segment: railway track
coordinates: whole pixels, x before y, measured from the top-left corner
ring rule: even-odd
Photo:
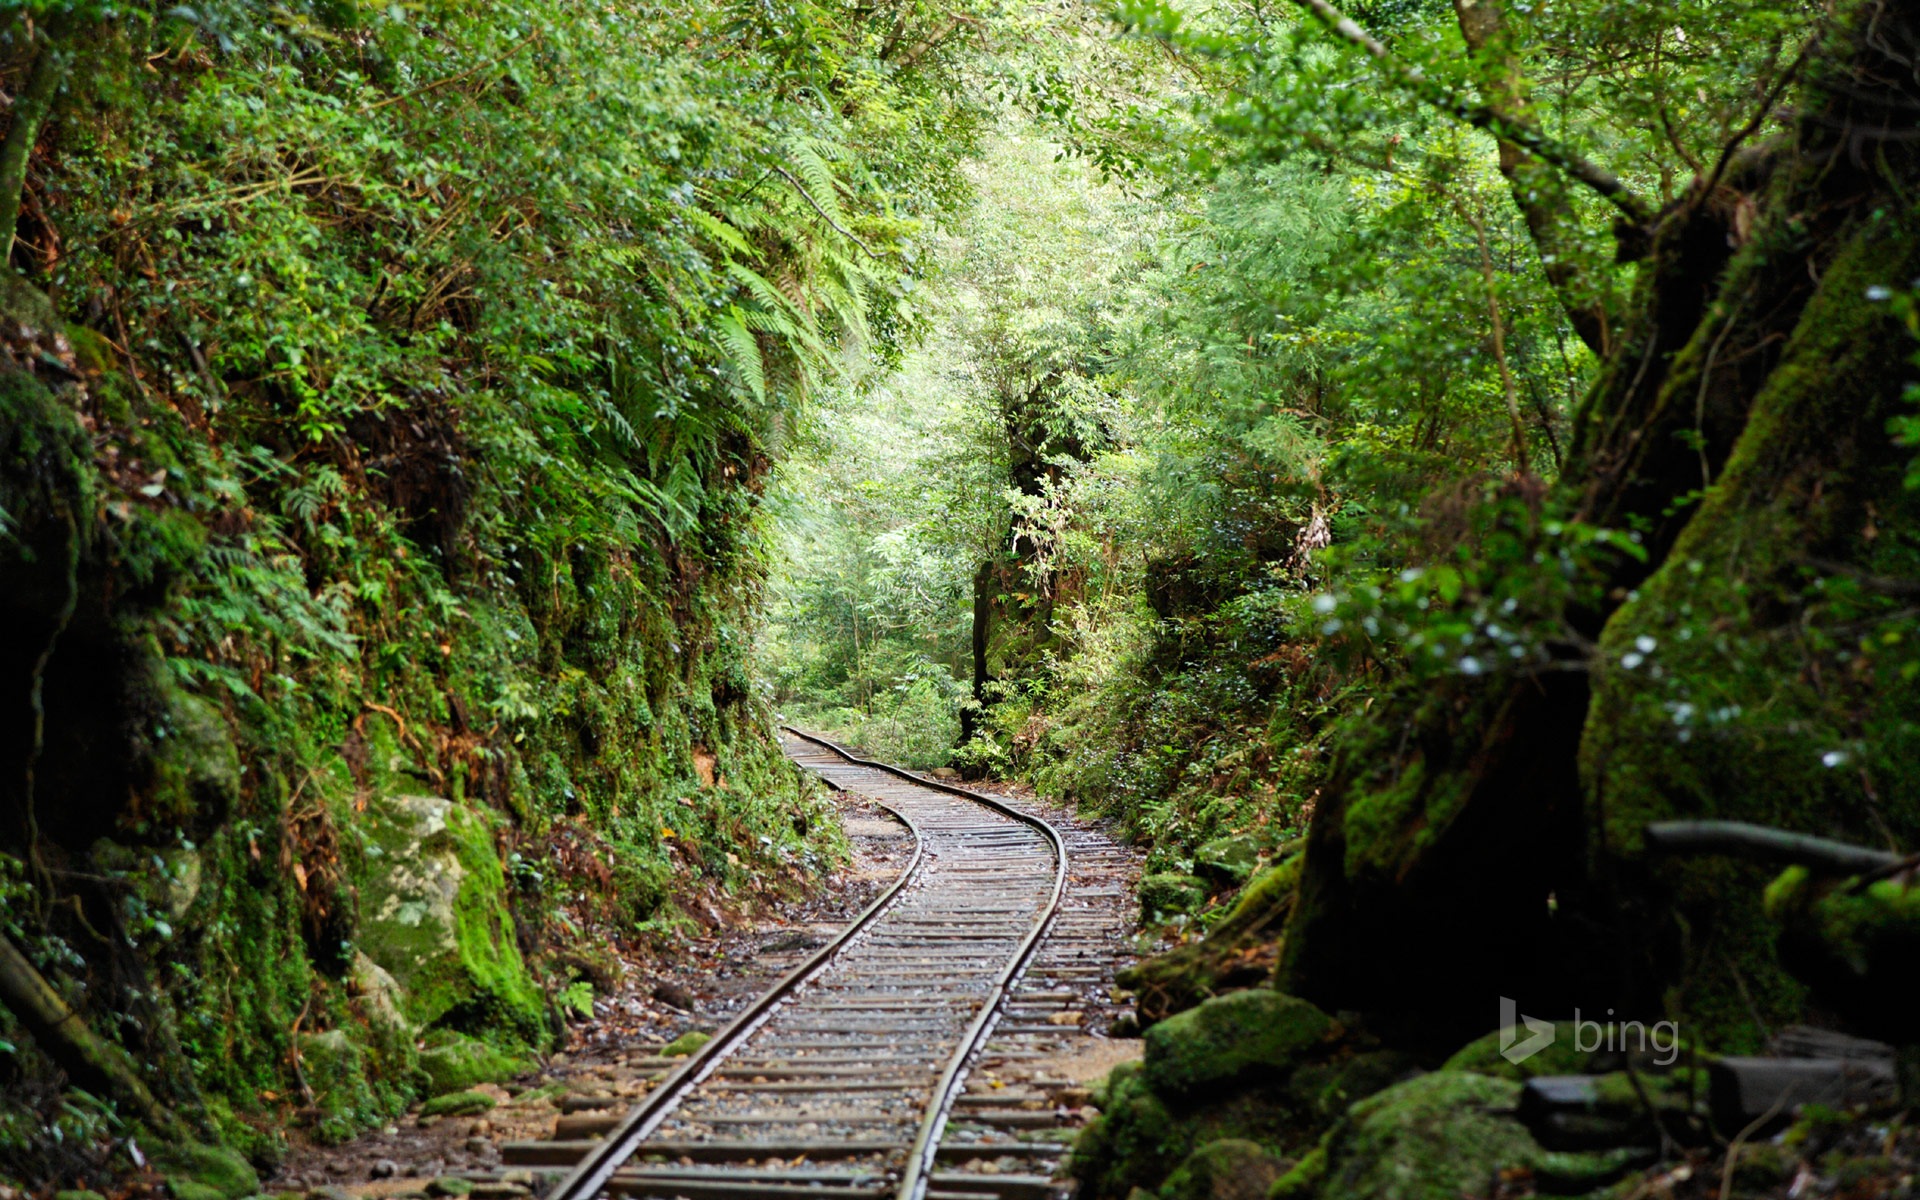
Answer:
[[[502,1147],[506,1167],[572,1168],[547,1193],[549,1200],[595,1200],[607,1196],[735,1200],[1043,1200],[1065,1193],[1054,1177],[1085,1092],[1050,1066],[1102,1016],[1121,935],[1131,857],[1103,837],[1068,822],[1066,832],[997,800],[855,757],[828,742],[789,730],[786,752],[828,783],[886,808],[913,833],[911,862],[865,911],[684,1061],[629,1060],[658,1079],[640,1102],[582,1097],[560,1120],[551,1140]]]

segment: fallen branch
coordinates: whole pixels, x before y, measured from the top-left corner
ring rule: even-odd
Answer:
[[[1655,822],[1645,826],[1646,842],[1655,849],[1672,854],[1720,854],[1768,863],[1804,866],[1832,874],[1849,875],[1880,870],[1905,862],[1902,855],[1823,838],[1742,822],[1714,820]]]
[[[9,939],[0,935],[0,1002],[4,1003],[46,1053],[76,1084],[111,1095],[159,1135],[175,1140],[188,1140],[192,1136],[180,1119],[158,1101],[137,1074],[125,1051],[99,1038]]]

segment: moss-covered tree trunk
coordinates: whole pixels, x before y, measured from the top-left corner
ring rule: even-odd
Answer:
[[[1873,624],[1872,591],[1907,587],[1916,577],[1915,493],[1901,488],[1902,453],[1885,430],[1901,405],[1913,340],[1886,299],[1920,274],[1920,156],[1909,136],[1919,110],[1920,5],[1904,0],[1854,4],[1810,58],[1793,134],[1703,177],[1653,228],[1632,311],[1578,417],[1574,449],[1552,507],[1559,515],[1636,534],[1647,555],[1607,567],[1565,621],[1599,648],[1520,677],[1461,679],[1397,694],[1349,744],[1317,811],[1277,981],[1324,1006],[1390,1014],[1414,1037],[1454,1041],[1492,1025],[1497,995],[1518,996],[1537,1011],[1679,1008],[1737,1043],[1797,1004],[1758,919],[1758,879],[1721,865],[1676,865],[1648,859],[1638,832],[1649,819],[1686,815],[1739,817],[1911,848],[1920,837],[1920,794],[1891,765],[1913,754],[1914,690],[1848,647]],[[1833,580],[1863,595],[1847,606],[1834,599]]]

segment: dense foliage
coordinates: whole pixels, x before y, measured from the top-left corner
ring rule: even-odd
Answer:
[[[211,3],[187,6],[35,4],[0,18],[0,75],[17,101],[0,172],[20,204],[5,281],[10,327],[0,559],[6,577],[4,932],[102,1034],[152,1063],[159,1101],[270,1159],[289,1120],[334,1139],[398,1110],[457,1052],[513,1069],[559,1018],[532,982],[607,988],[619,978],[607,948],[802,880],[836,852],[836,833],[780,756],[747,660],[766,557],[760,496],[805,398],[853,355],[888,355],[911,326],[920,222],[960,201],[984,109],[955,73],[979,50],[980,19],[964,10],[682,5]],[[124,1165],[127,1109],[77,1107],[52,1081],[86,1067],[10,1026],[0,1036],[0,1175],[35,1182]],[[462,881],[443,947],[403,946],[406,865],[418,853]],[[83,1078],[106,1101],[115,1081]]]
[[[1889,141],[1914,99],[1902,69],[1867,62],[1913,30],[1901,5],[1822,10],[1776,5],[1371,5],[1354,15],[1308,0],[1295,7],[1125,5],[1119,22],[1149,47],[1105,106],[1009,118],[1004,140],[1048,139],[1111,173],[1058,172],[1044,185],[1015,154],[989,161],[970,229],[1021,223],[1036,270],[1004,274],[990,236],[962,231],[949,271],[955,296],[986,286],[1017,312],[1076,311],[1077,329],[1037,319],[1007,336],[956,307],[938,405],[915,409],[915,429],[974,449],[961,471],[916,470],[913,486],[874,493],[859,519],[939,574],[908,603],[860,572],[834,585],[876,633],[863,657],[816,650],[783,693],[877,746],[908,746],[928,764],[957,728],[962,769],[1012,771],[1117,815],[1148,841],[1167,888],[1216,893],[1202,923],[1222,917],[1236,843],[1278,860],[1306,850],[1299,886],[1270,889],[1288,936],[1258,946],[1275,983],[1348,1010],[1385,1006],[1407,972],[1464,975],[1547,1008],[1601,1003],[1684,1016],[1736,1046],[1807,1010],[1760,906],[1764,871],[1726,861],[1675,863],[1647,854],[1641,830],[1661,817],[1729,817],[1906,849],[1915,837],[1912,581],[1911,161]],[[1464,991],[1416,1019],[1423,1037],[1454,1038],[1486,1021],[1485,997]],[[1094,203],[1124,270],[1097,256],[1051,257]],[[1519,920],[1528,955],[1492,942],[1467,951],[1458,932]],[[802,505],[829,514],[840,501],[803,479]],[[809,595],[821,577],[803,563],[784,592]],[[1143,109],[1130,89],[1149,78],[1165,100]],[[834,627],[785,620],[818,647]],[[977,464],[990,452],[998,497],[980,487]]]

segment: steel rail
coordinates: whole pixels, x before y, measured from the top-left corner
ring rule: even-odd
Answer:
[[[887,764],[862,758],[829,740],[784,724],[780,727],[797,737],[819,744],[857,765],[889,773],[917,785],[970,799],[1037,829],[1053,847],[1057,869],[1050,895],[1037,920],[993,983],[977,1015],[947,1064],[909,1154],[896,1200],[923,1200],[934,1165],[940,1138],[965,1075],[967,1063],[990,1036],[1012,984],[1024,970],[1057,913],[1067,883],[1068,863],[1064,841],[1049,823],[984,794],[936,780]]]
[[[681,1065],[673,1070],[548,1193],[547,1200],[592,1200],[690,1090],[708,1076],[762,1024],[787,997],[827,966],[834,956],[893,904],[917,873],[925,857],[926,839],[915,822],[890,805],[868,798],[904,824],[914,837],[914,855],[895,881],[834,938],[774,984]]]

